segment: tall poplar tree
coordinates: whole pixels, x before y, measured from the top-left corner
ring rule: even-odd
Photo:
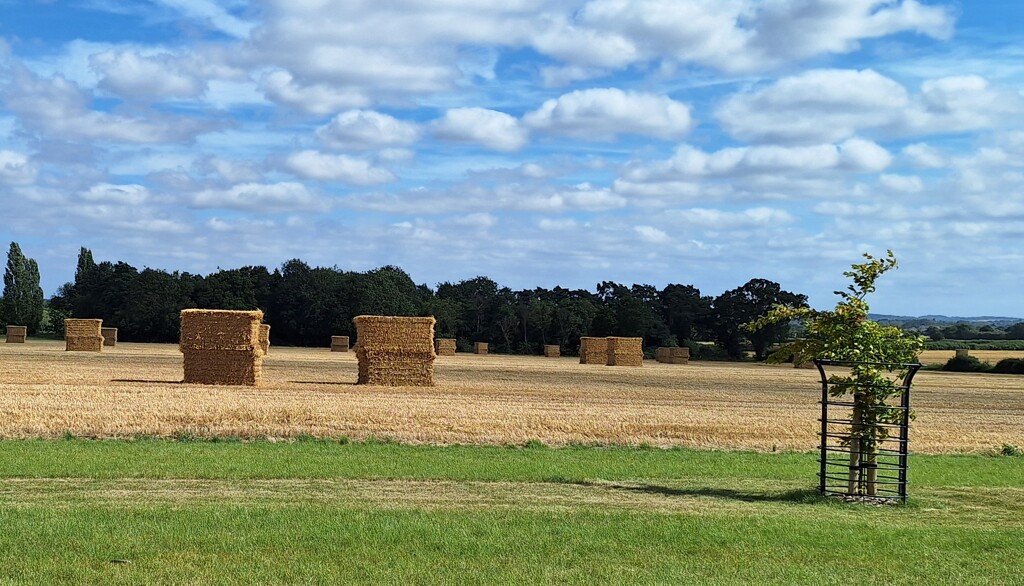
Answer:
[[[0,316],[7,325],[27,325],[29,335],[37,333],[43,318],[43,294],[40,284],[40,277],[37,263],[32,259],[26,258],[16,242],[10,244],[4,279],[3,301],[0,305]]]

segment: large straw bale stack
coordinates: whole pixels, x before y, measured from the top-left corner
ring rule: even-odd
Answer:
[[[456,355],[457,349],[456,339],[444,339],[438,338],[435,342],[435,351],[438,356],[452,356]]]
[[[391,386],[433,386],[434,338],[434,317],[357,316],[353,320],[355,324],[357,337],[356,354],[358,361],[358,375],[357,384],[365,384]]]
[[[84,351],[101,352],[104,341],[102,334],[102,319],[78,319],[70,318],[65,320],[66,351]]]
[[[331,336],[331,352],[349,352],[349,336]]]
[[[560,357],[560,345],[544,345],[544,353],[545,357]]]
[[[643,360],[643,339],[639,337],[607,337],[607,366],[642,366]]]
[[[103,345],[105,346],[112,347],[116,346],[118,335],[118,328],[109,328],[105,327],[101,329],[101,333],[104,339]]]
[[[270,344],[270,325],[265,324],[261,324],[259,332],[259,342],[263,355],[269,354]]]
[[[488,354],[489,346],[487,342],[475,342],[474,345],[474,354],[483,355]]]
[[[603,365],[607,364],[607,338],[585,337],[580,337],[580,364],[598,364]]]
[[[656,351],[656,361],[660,363],[675,364],[688,364],[690,355],[688,347],[659,347]]]
[[[261,381],[263,352],[260,341],[260,327],[263,316],[261,311],[243,311],[186,309],[181,312],[181,335],[179,347],[184,356],[184,382],[198,384],[256,386]]]
[[[27,335],[27,326],[8,325],[6,328],[6,343],[25,343]]]

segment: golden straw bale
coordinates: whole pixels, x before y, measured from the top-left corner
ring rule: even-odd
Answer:
[[[656,351],[656,361],[660,363],[677,364],[688,364],[689,360],[689,347],[659,347]]]
[[[184,356],[184,382],[198,384],[235,385],[256,386],[261,380],[263,350],[260,338],[262,311],[203,310],[188,309],[181,312],[181,335],[179,347]]]
[[[607,366],[642,366],[643,360],[643,339],[638,337],[607,337]]]
[[[349,343],[349,336],[332,336],[331,341],[331,352],[348,352],[350,348]]]
[[[101,332],[104,339],[103,345],[112,347],[116,345],[117,341],[118,329],[116,328],[109,328],[105,327],[101,328]]]
[[[27,335],[27,326],[8,325],[6,328],[6,343],[25,343]]]
[[[544,345],[544,353],[545,357],[560,357],[560,345]]]
[[[439,338],[435,340],[435,351],[438,356],[454,356],[457,351],[456,339],[443,339]]]
[[[258,351],[243,350],[185,349],[183,353],[184,357],[184,382],[192,384],[225,385],[256,386],[261,382],[262,370],[262,354]]]
[[[186,349],[195,350],[209,349],[222,350],[252,350],[260,347],[259,340],[259,327],[263,318],[263,312],[258,310],[250,311],[186,309],[181,311],[181,330],[179,347],[182,351]]]
[[[84,351],[101,352],[104,341],[102,334],[102,319],[85,319],[67,318],[65,322],[66,351]]]
[[[955,352],[955,357],[958,358],[964,358],[969,357],[969,349],[956,349]]]
[[[434,317],[358,316],[353,319],[356,327],[358,370],[357,384],[396,386],[433,386],[434,338],[434,322]]]
[[[488,354],[489,350],[489,344],[486,342],[474,342],[474,354],[483,355]]]
[[[607,338],[585,337],[580,337],[580,364],[598,364],[603,365],[607,364]]]
[[[265,355],[269,353],[270,343],[270,325],[265,324],[261,324],[259,332],[259,341],[262,353]]]

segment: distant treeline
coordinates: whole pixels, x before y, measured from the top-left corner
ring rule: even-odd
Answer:
[[[139,270],[125,262],[95,262],[90,250],[81,248],[74,282],[63,285],[48,304],[49,326],[59,335],[65,317],[102,318],[105,326],[119,328],[119,340],[143,342],[177,342],[181,308],[263,310],[275,345],[327,346],[332,335],[355,335],[352,317],[363,314],[436,317],[436,336],[457,339],[460,348],[467,351],[473,342],[486,342],[497,352],[539,354],[544,344],[558,344],[568,354],[577,351],[580,336],[642,336],[647,347],[692,344],[695,352],[739,359],[749,347],[761,358],[769,346],[789,335],[789,325],[776,326],[754,333],[745,332],[741,326],[766,312],[774,304],[806,306],[806,296],[785,291],[775,282],[757,278],[715,297],[704,295],[693,285],[670,284],[661,289],[648,285],[626,285],[609,281],[599,283],[594,292],[558,287],[514,291],[482,276],[453,283],[443,282],[432,288],[415,284],[405,271],[392,265],[365,272],[350,272],[333,268],[311,267],[297,258],[272,271],[259,265],[220,271],[206,276],[150,269]],[[698,344],[694,341],[714,341],[714,346]]]
[[[1024,321],[1002,327],[989,324],[982,325],[960,322],[945,326],[929,326],[920,331],[933,342],[940,342],[946,340],[1024,340]]]

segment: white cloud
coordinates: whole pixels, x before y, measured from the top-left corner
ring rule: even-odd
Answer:
[[[311,150],[305,150],[289,156],[286,161],[287,168],[302,178],[326,181],[340,181],[354,185],[367,186],[390,182],[395,180],[395,176],[388,170],[372,166],[368,161],[343,155],[333,155]]]
[[[408,145],[418,141],[419,131],[417,125],[399,120],[391,116],[374,111],[360,110],[350,110],[336,116],[327,124],[317,129],[317,137],[326,145],[337,148],[359,150]]]
[[[869,172],[876,172],[888,167],[892,161],[892,156],[886,149],[871,141],[859,138],[852,138],[839,145],[839,152],[842,165],[854,171]]]
[[[651,226],[641,225],[639,226],[635,226],[634,229],[643,241],[651,243],[666,243],[672,240],[665,231]]]
[[[322,83],[304,84],[297,82],[289,72],[279,70],[266,74],[261,78],[259,86],[269,100],[313,114],[322,115],[333,113],[343,109],[368,106],[371,100],[366,94],[356,89],[338,87]]]
[[[496,226],[499,220],[493,214],[487,213],[475,213],[453,218],[452,223],[457,225],[484,230]]]
[[[706,208],[695,208],[683,210],[674,210],[666,213],[668,219],[692,226],[697,226],[712,230],[737,229],[755,227],[767,227],[791,224],[796,220],[789,212],[779,209],[764,207],[757,207],[736,212]]]
[[[912,164],[916,166],[928,168],[940,168],[946,165],[946,158],[940,151],[931,146],[924,143],[916,143],[907,146],[902,149],[901,153],[909,158]]]
[[[92,203],[130,205],[140,205],[150,198],[148,189],[142,185],[134,184],[117,185],[106,183],[101,183],[93,186],[81,194],[81,198],[86,201]]]
[[[249,33],[253,25],[234,16],[223,7],[225,3],[212,0],[159,0],[160,3],[177,10],[187,17],[206,23],[213,28],[238,38],[245,38]]]
[[[326,211],[329,207],[325,201],[300,183],[290,182],[282,182],[271,184],[246,183],[233,186],[227,189],[208,189],[191,195],[191,204],[197,208],[242,210],[257,213],[267,213],[307,211],[317,212]]]
[[[178,57],[167,53],[150,56],[145,56],[134,50],[112,50],[91,55],[90,65],[102,76],[99,82],[100,87],[123,97],[132,99],[196,98],[204,92],[205,84],[196,76],[181,70]]]
[[[30,161],[29,157],[23,154],[17,152],[6,150],[0,150],[0,184],[9,185],[28,185],[34,183],[36,179],[38,170]]]
[[[528,140],[528,133],[519,123],[517,119],[505,113],[487,109],[475,108],[456,108],[447,110],[444,116],[431,124],[437,138],[457,142],[475,143],[497,151],[515,151],[525,146]]]
[[[879,178],[879,183],[888,190],[906,193],[918,193],[924,190],[924,186],[922,180],[916,176],[908,176],[892,174],[882,174]]]
[[[570,218],[559,218],[553,219],[547,218],[543,218],[538,222],[538,226],[541,230],[548,231],[565,231],[574,229],[578,226],[578,222],[574,219]]]
[[[646,93],[624,91],[616,88],[578,90],[547,101],[538,109],[525,115],[523,119],[528,126],[554,133],[589,139],[610,140],[621,134],[635,134],[667,139],[682,137],[690,131],[692,125],[690,110],[687,105],[664,96]]]
[[[254,165],[245,162],[230,160],[215,156],[208,156],[197,162],[195,166],[197,172],[204,174],[215,174],[228,182],[235,183],[257,182],[263,179],[263,175]]]

